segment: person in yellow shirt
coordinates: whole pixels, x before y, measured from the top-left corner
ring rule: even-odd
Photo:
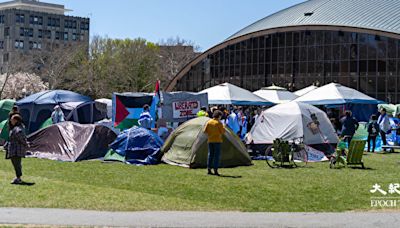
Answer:
[[[208,138],[208,160],[207,165],[208,171],[207,175],[212,175],[211,168],[215,169],[214,170],[214,175],[215,175],[219,176],[218,169],[220,160],[221,152],[221,146],[223,141],[222,137],[225,132],[225,130],[224,126],[220,121],[220,120],[222,116],[222,112],[218,110],[213,113],[213,119],[209,120],[205,126],[204,129],[204,133],[207,134]]]

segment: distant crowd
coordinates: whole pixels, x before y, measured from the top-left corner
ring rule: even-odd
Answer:
[[[249,107],[231,106],[227,107],[223,106],[215,106],[208,108],[203,106],[197,114],[198,117],[205,116],[212,117],[214,112],[218,110],[222,112],[221,122],[231,129],[236,134],[243,140],[245,136],[251,129],[261,114],[263,108],[257,107]],[[340,114],[339,110],[335,109],[326,109],[326,113],[332,124],[336,133],[349,143],[350,143],[359,126],[358,120],[354,118],[351,111],[345,111],[343,115]],[[379,115],[371,115],[370,119],[366,127],[368,132],[368,151],[375,151],[377,135],[381,137],[383,145],[387,145],[386,135],[390,133],[392,129],[386,109],[382,108]],[[400,113],[394,120],[397,125],[397,135],[400,135]]]
[[[202,107],[200,111],[197,114],[198,117],[203,116],[207,116],[211,118],[214,112],[218,110],[222,113],[221,122],[231,129],[234,133],[238,135],[242,139],[244,139],[245,135],[249,132],[261,114],[262,110],[260,107],[252,107],[230,106],[227,108],[223,106],[214,106],[207,109],[207,107]]]

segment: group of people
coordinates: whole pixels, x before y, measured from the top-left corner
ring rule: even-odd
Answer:
[[[380,135],[383,143],[383,145],[387,145],[386,135],[390,133],[392,129],[390,122],[389,117],[385,108],[381,108],[379,118],[376,114],[371,115],[369,123],[367,125],[368,137],[367,141],[368,145],[368,152],[373,151],[371,152],[375,152],[376,146],[376,140],[378,135]],[[352,115],[351,111],[346,111],[344,117],[340,119],[341,129],[341,136],[347,141],[349,145],[355,133],[359,126],[358,122]]]
[[[138,125],[146,129],[151,130],[153,125],[155,122],[153,118],[150,113],[150,106],[147,104],[143,106],[143,110],[139,117],[138,121]],[[158,119],[157,124],[157,134],[161,139],[165,141],[168,137],[170,133],[170,131],[167,127],[167,124],[165,120],[163,119]]]
[[[214,174],[210,171],[213,167],[215,175],[219,175],[218,171],[218,166],[221,150],[222,136],[225,131],[225,126],[230,128],[234,132],[240,136],[244,133],[245,134],[249,131],[261,113],[260,109],[255,109],[249,117],[249,109],[243,110],[242,108],[232,107],[230,113],[223,107],[219,107],[211,108],[210,112],[207,113],[204,106],[197,116],[209,116],[214,118],[205,125],[204,131],[208,136],[209,149],[207,166],[208,168],[208,174]],[[368,143],[368,152],[375,152],[377,135],[380,135],[382,139],[383,145],[387,145],[386,135],[390,133],[392,129],[390,122],[389,117],[385,108],[381,108],[379,117],[375,114],[370,117],[370,121],[367,125],[368,137],[367,141]],[[346,111],[345,116],[341,118],[339,122],[341,127],[340,134],[343,138],[350,146],[351,141],[359,126],[358,122],[352,115],[352,111]],[[246,123],[249,118],[251,120],[251,124]]]
[[[213,113],[216,111],[221,111],[221,122],[231,129],[234,133],[238,135],[242,139],[244,139],[245,135],[249,132],[261,113],[261,108],[257,107],[248,107],[246,108],[234,106],[229,107],[229,109],[223,106],[218,106],[212,107],[207,112],[207,107],[202,107],[200,111],[197,114],[198,117],[204,116],[213,117]]]

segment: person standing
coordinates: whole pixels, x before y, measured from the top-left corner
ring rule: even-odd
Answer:
[[[157,132],[158,136],[165,142],[169,135],[169,131],[167,127],[167,123],[165,119],[159,119],[157,125],[157,129],[158,127]]]
[[[257,120],[259,117],[261,113],[261,111],[258,107],[257,109],[253,111],[250,121],[248,132],[250,132],[251,128],[256,124]]]
[[[14,184],[22,184],[22,158],[24,158],[26,154],[27,149],[29,146],[25,133],[25,130],[22,123],[22,119],[20,115],[13,115],[10,121],[12,128],[10,131],[10,138],[9,142],[7,146],[7,159],[10,159],[13,165],[15,171],[16,177],[11,183]]]
[[[209,108],[208,113],[207,111],[208,117],[212,118],[213,114],[217,109],[218,111],[218,107],[214,106],[214,107]],[[221,118],[222,120],[222,117]]]
[[[14,105],[12,109],[9,114],[8,121],[8,129],[11,130],[11,118],[15,115],[20,115],[21,117],[21,114],[20,114],[18,106]]]
[[[153,124],[153,119],[149,111],[150,107],[147,104],[143,106],[143,111],[140,115],[138,122],[140,126],[149,130],[151,130],[152,122]]]
[[[348,146],[350,146],[350,143],[359,125],[357,120],[353,117],[352,116],[352,112],[350,111],[346,111],[345,113],[345,117],[342,118],[340,122],[342,123],[342,131],[341,133],[342,137],[345,137],[345,141],[349,142],[348,143]]]
[[[239,137],[243,140],[245,137],[248,131],[247,132],[248,128],[248,122],[247,117],[246,115],[242,115],[240,121],[239,119],[241,127],[240,131],[240,135]]]
[[[209,120],[206,124],[203,131],[208,137],[208,160],[207,165],[208,171],[207,175],[212,175],[211,169],[213,168],[214,170],[214,175],[220,176],[219,175],[218,171],[221,153],[221,146],[223,141],[222,137],[225,132],[225,129],[223,125],[220,121],[221,120],[222,112],[216,110],[213,114],[213,119]]]
[[[17,107],[16,105],[12,107],[12,109],[9,114],[9,119],[8,120],[10,121],[13,115],[20,115],[19,109],[18,106]]]
[[[54,110],[51,115],[53,125],[54,124],[61,123],[61,122],[65,122],[65,117],[63,111],[62,111],[60,106],[58,105],[57,104],[54,108]]]
[[[238,116],[237,114],[238,110],[235,108],[234,108],[230,115],[227,118],[227,126],[237,135],[239,134],[240,128]]]
[[[380,131],[379,126],[379,125],[377,122],[377,117],[376,115],[372,115],[368,124],[368,145],[368,152],[370,152],[371,141],[372,139],[372,152],[375,152],[376,143],[376,139]]]
[[[197,117],[208,117],[207,109],[204,105],[203,108],[202,106],[199,112],[197,112]]]
[[[387,115],[385,107],[380,110],[380,115],[378,119],[379,128],[380,130],[380,134],[382,139],[383,145],[387,145],[386,136],[386,134],[390,132],[391,131],[391,127],[390,123],[389,118]],[[384,149],[385,151],[387,150],[385,149]]]

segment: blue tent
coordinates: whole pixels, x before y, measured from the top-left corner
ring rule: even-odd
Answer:
[[[92,99],[74,92],[62,90],[52,90],[48,91],[45,91],[34,94],[16,102],[16,104],[19,108],[24,121],[27,127],[29,133],[33,132],[39,129],[42,123],[46,121],[50,117],[54,107],[61,104],[69,102],[88,102],[92,101]]]
[[[163,142],[158,135],[151,131],[141,127],[135,126],[120,133],[117,138],[109,147],[119,155],[125,158],[125,161],[131,164],[146,165],[153,165],[159,163],[162,155],[160,150],[163,145]],[[105,161],[109,160],[106,154]]]

